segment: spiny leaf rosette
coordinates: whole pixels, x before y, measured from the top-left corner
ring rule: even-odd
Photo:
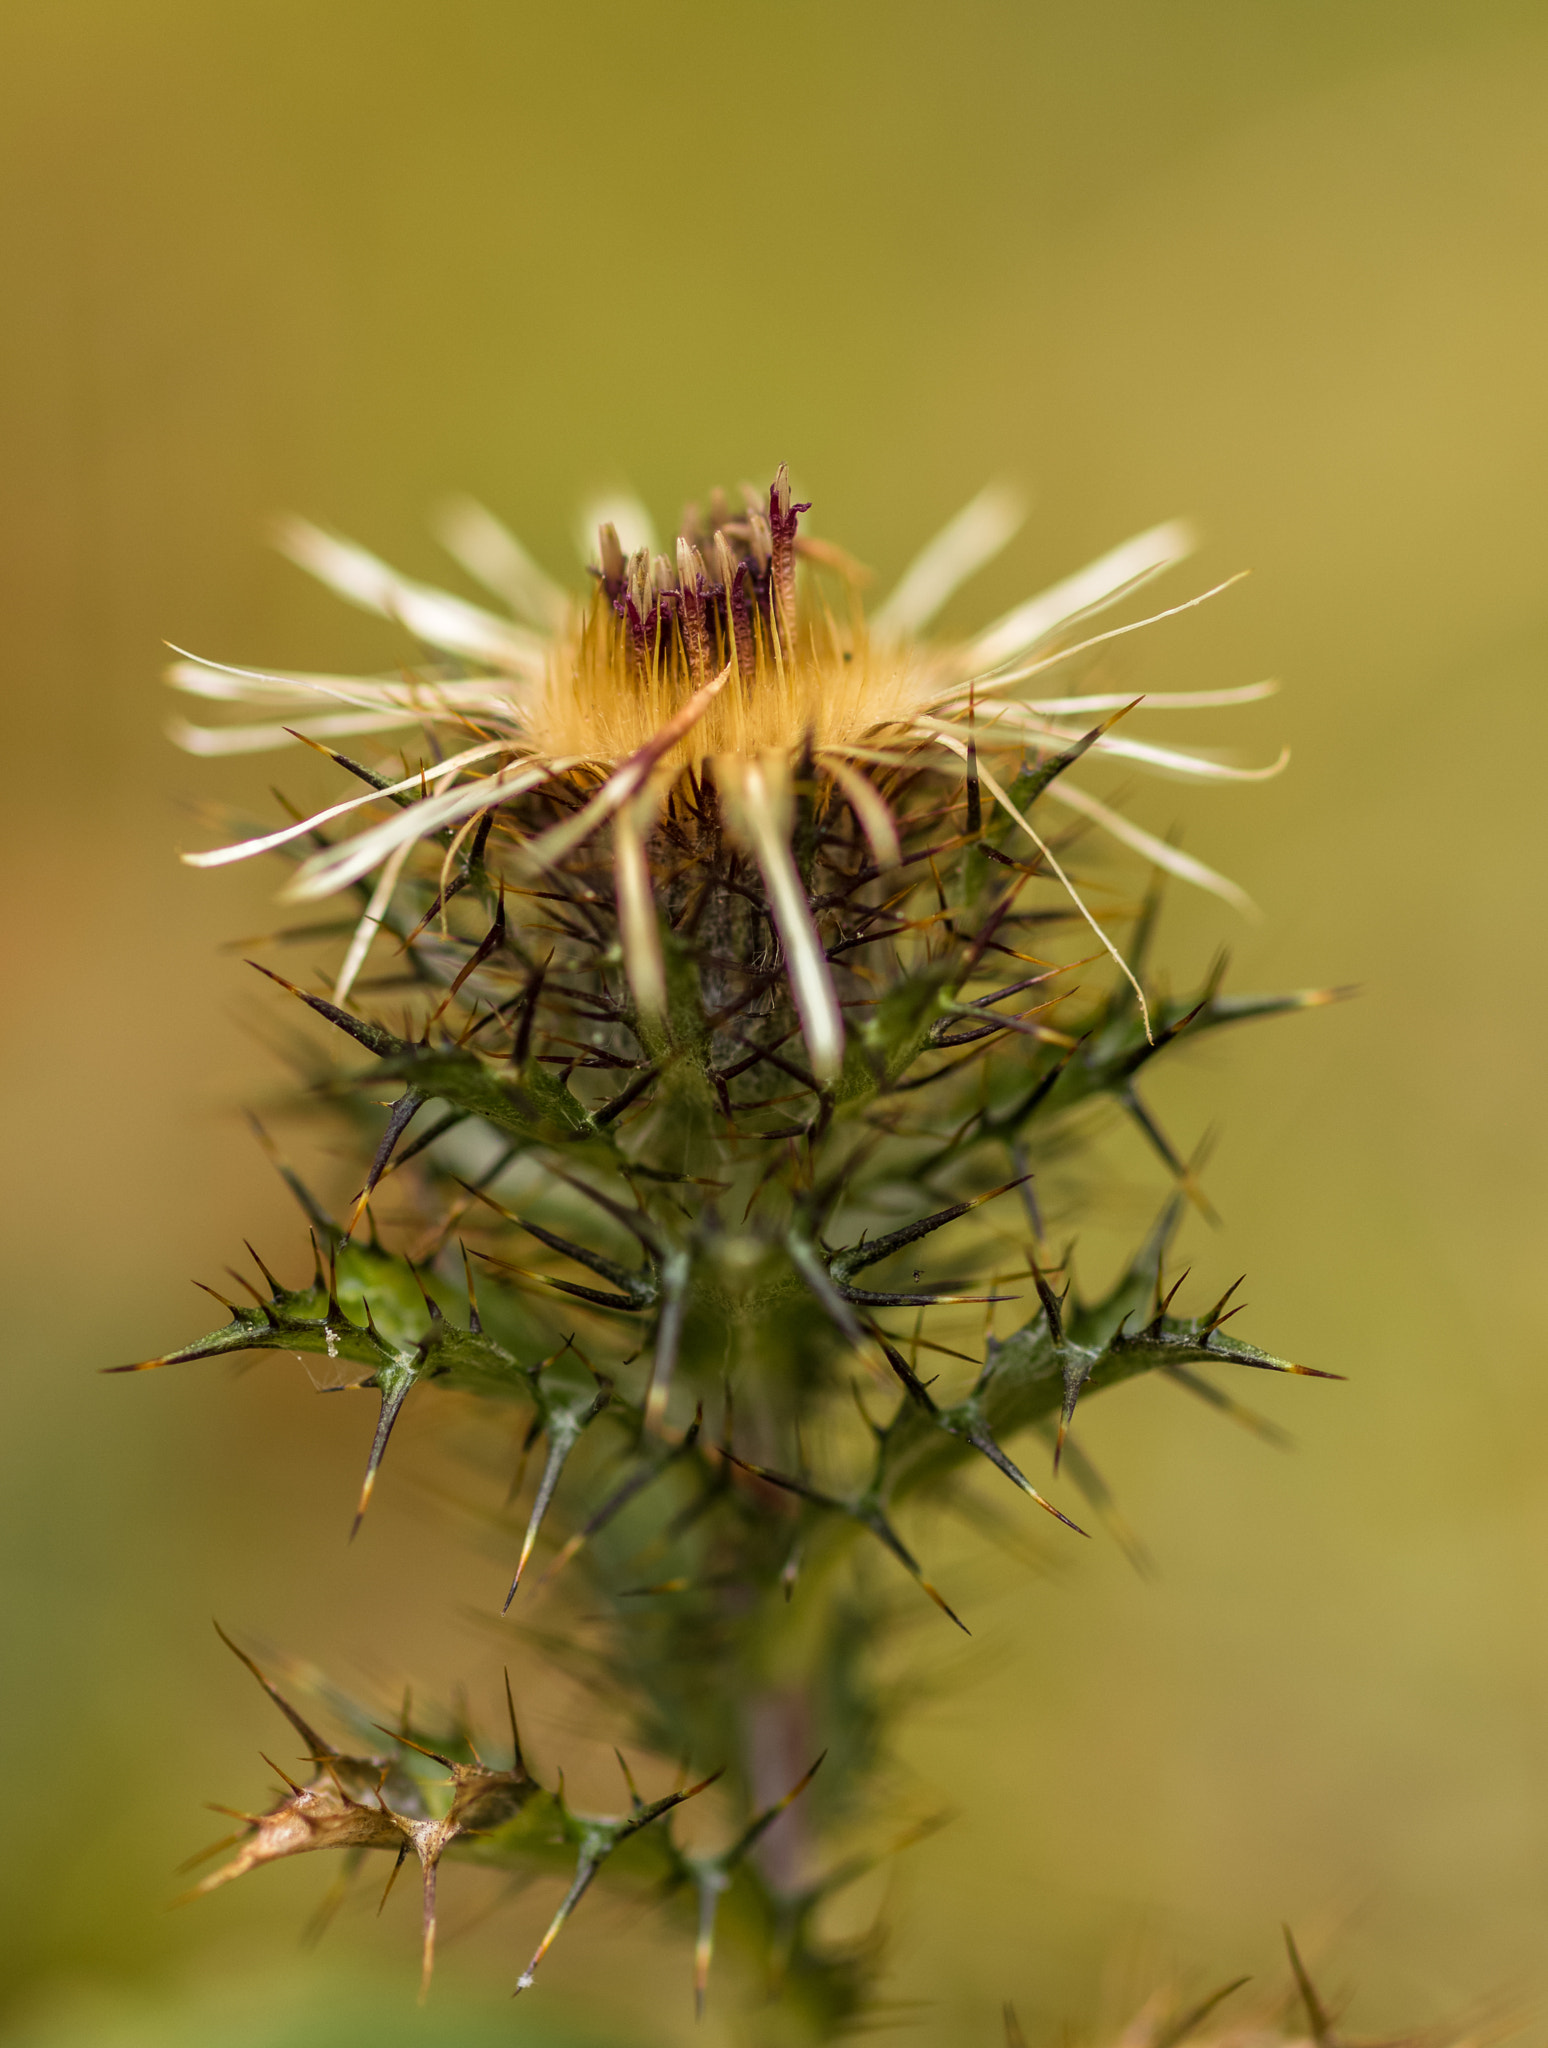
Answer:
[[[189,860],[208,867],[270,851],[296,864],[287,895],[354,906],[302,935],[344,948],[326,992],[272,977],[336,1029],[343,1060],[312,1085],[360,1142],[359,1191],[333,1216],[289,1173],[312,1227],[313,1279],[293,1289],[267,1269],[225,1326],[151,1365],[260,1350],[315,1354],[380,1401],[356,1526],[404,1403],[422,1381],[480,1396],[499,1448],[514,1403],[536,1455],[505,1608],[575,1599],[545,1636],[615,1700],[628,1738],[681,1773],[675,1789],[605,1817],[578,1812],[522,1759],[484,1764],[465,1726],[374,1720],[334,1699],[353,1746],[335,1747],[276,1692],[306,1761],[202,1889],[304,1850],[415,1859],[423,1875],[427,1975],[443,1856],[519,1873],[567,1857],[570,1882],[521,1988],[605,1861],[687,1903],[701,2003],[719,1917],[805,2032],[824,2038],[856,2020],[873,1994],[880,1941],[834,1938],[824,1904],[899,1840],[878,1826],[891,1695],[877,1651],[917,1588],[962,1627],[916,1555],[916,1510],[931,1500],[983,1516],[981,1474],[1077,1530],[1024,1476],[1025,1439],[1041,1436],[1100,1515],[1107,1496],[1069,1431],[1078,1401],[1153,1371],[1232,1411],[1215,1368],[1303,1372],[1225,1331],[1228,1303],[1182,1315],[1162,1268],[1192,1177],[1137,1092],[1146,1066],[1180,1038],[1326,997],[1159,993],[1145,967],[1162,872],[1236,898],[1234,885],[1099,803],[1077,772],[1102,756],[1201,781],[1255,773],[1114,730],[1121,715],[1246,702],[1268,686],[1144,699],[1074,687],[1099,646],[1147,622],[1097,619],[1189,551],[1183,526],[1149,531],[960,645],[923,637],[950,591],[1008,538],[1019,514],[1004,491],[984,492],[923,554],[869,620],[851,559],[806,535],[783,467],[766,496],[688,516],[671,555],[625,547],[603,522],[585,598],[561,592],[489,515],[464,504],[447,516],[452,552],[508,602],[506,617],[404,580],[358,548],[295,523],[286,549],[349,599],[398,620],[420,644],[416,667],[391,679],[253,673],[185,659],[172,679],[204,698],[261,705],[273,723],[180,731],[205,754],[303,742],[328,752],[356,792],[290,825]],[[1071,1138],[1072,1112],[1106,1100],[1136,1119],[1173,1183],[1157,1226],[1108,1293],[1083,1300],[1044,1237],[1035,1176]],[[1153,878],[1139,909],[1067,866],[1070,817],[1142,854]],[[331,748],[343,736],[398,731],[409,751],[369,766]],[[690,1842],[672,1816],[697,1794],[707,1801]]]

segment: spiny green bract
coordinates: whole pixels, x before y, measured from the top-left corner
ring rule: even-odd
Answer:
[[[1231,1406],[1201,1366],[1305,1372],[1227,1333],[1228,1299],[1195,1316],[1175,1312],[1162,1267],[1184,1201],[1203,1197],[1138,1091],[1149,1062],[1223,1024],[1327,999],[1222,995],[1217,974],[1186,1001],[1148,985],[1157,892],[1129,915],[1128,980],[1046,957],[1092,935],[1047,847],[1011,834],[1092,738],[1003,771],[1014,810],[986,803],[972,746],[961,764],[909,760],[881,777],[897,858],[882,859],[865,802],[806,757],[790,773],[785,845],[844,1025],[842,1056],[820,1075],[791,962],[779,859],[750,853],[710,761],[672,780],[642,841],[652,932],[644,935],[597,835],[573,834],[537,873],[525,850],[586,806],[586,789],[493,791],[475,834],[431,825],[385,901],[353,883],[398,950],[383,989],[359,982],[353,1008],[277,980],[337,1032],[342,1061],[310,1078],[360,1143],[360,1193],[335,1217],[290,1176],[312,1229],[313,1279],[290,1289],[267,1270],[224,1327],[148,1365],[266,1350],[315,1354],[380,1399],[356,1526],[409,1394],[432,1381],[523,1410],[536,1478],[505,1606],[557,1530],[543,1582],[573,1583],[588,1625],[548,1632],[617,1699],[632,1740],[683,1770],[677,1789],[609,1816],[584,1816],[530,1773],[517,1740],[508,1769],[483,1764],[469,1729],[404,1721],[387,1731],[337,1700],[360,1750],[336,1749],[280,1698],[311,1763],[203,1889],[271,1860],[320,1847],[417,1858],[425,1888],[427,1972],[443,1855],[513,1871],[564,1861],[570,1887],[519,1988],[604,1863],[687,1902],[701,2001],[718,1917],[816,2036],[851,2022],[870,1998],[880,1944],[827,1939],[822,1904],[888,1846],[874,1827],[892,1703],[876,1654],[910,1579],[962,1627],[916,1553],[911,1503],[958,1496],[984,1466],[1066,1523],[1027,1477],[1024,1438],[1043,1439],[1099,1514],[1107,1497],[1069,1432],[1079,1401],[1149,1371]],[[1151,1235],[1104,1298],[1082,1301],[1045,1243],[1035,1176],[1085,1128],[1076,1111],[1106,1101],[1135,1119],[1175,1186]],[[1037,1304],[1019,1327],[975,1341],[935,1312],[1020,1298]],[[719,1848],[688,1848],[673,1830],[676,1807],[715,1784]],[[637,971],[641,948],[660,960],[659,984]],[[318,859],[318,834],[280,849]]]

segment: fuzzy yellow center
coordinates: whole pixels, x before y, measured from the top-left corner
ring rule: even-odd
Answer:
[[[783,467],[769,493],[768,505],[736,518],[717,505],[707,523],[692,517],[676,544],[675,559],[642,551],[626,559],[610,526],[601,530],[598,589],[588,608],[554,646],[545,678],[522,693],[521,716],[527,742],[540,757],[617,763],[642,750],[696,698],[700,713],[665,762],[678,771],[717,756],[791,755],[806,747],[848,753],[895,738],[940,683],[939,663],[920,649],[877,640],[867,632],[854,584],[840,565],[836,588],[824,589],[813,568],[836,566],[837,556],[797,536],[798,514]],[[798,591],[797,554],[808,558]]]
[[[619,762],[646,746],[701,688],[729,669],[724,682],[668,759],[676,767],[695,766],[709,756],[799,752],[805,745],[848,753],[865,744],[887,745],[889,729],[904,726],[940,681],[934,666],[916,650],[875,644],[861,628],[841,629],[830,615],[800,623],[791,652],[761,634],[750,674],[739,664],[736,649],[715,648],[714,665],[703,677],[693,674],[679,641],[663,636],[641,662],[603,600],[597,600],[575,634],[556,647],[545,682],[533,687],[523,706],[523,726],[534,751],[546,757]]]

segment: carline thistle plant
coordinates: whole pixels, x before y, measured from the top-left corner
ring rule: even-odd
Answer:
[[[508,1679],[509,1762],[488,1763],[464,1716],[379,1721],[330,1691],[345,1743],[328,1740],[239,1648],[300,1739],[303,1762],[199,1891],[305,1851],[419,1867],[428,1984],[443,1859],[519,1875],[563,1867],[569,1884],[517,1987],[522,1989],[602,1868],[681,1904],[693,1933],[699,2008],[721,1922],[798,2034],[831,2037],[872,2006],[882,1942],[833,1933],[826,1902],[898,1843],[886,1732],[897,1694],[883,1654],[919,1589],[946,1628],[965,1625],[918,1555],[917,1517],[931,1503],[985,1515],[984,1480],[1081,1535],[1024,1470],[1039,1441],[1099,1517],[1108,1496],[1071,1430],[1080,1402],[1149,1372],[1237,1413],[1215,1367],[1307,1373],[1229,1332],[1230,1299],[1184,1314],[1165,1260],[1196,1179],[1139,1092],[1153,1060],[1228,1023],[1325,1002],[1333,992],[1227,995],[1218,969],[1191,995],[1167,995],[1148,967],[1162,880],[1169,875],[1240,902],[1235,885],[1098,800],[1081,773],[1104,758],[1198,782],[1266,776],[1133,733],[1146,714],[1251,702],[1271,685],[1144,697],[1092,687],[1103,648],[1159,618],[1103,617],[1190,553],[1186,526],[1158,526],[959,643],[927,637],[946,598],[1009,539],[1021,515],[1008,491],[989,489],[958,515],[868,616],[853,559],[806,532],[783,466],[768,491],[689,510],[671,553],[656,552],[631,506],[600,523],[586,591],[561,590],[487,512],[462,502],[442,525],[451,554],[506,605],[501,614],[404,579],[358,547],[298,521],[281,530],[285,551],[348,600],[396,621],[418,645],[412,667],[388,678],[261,673],[183,658],[171,680],[202,699],[257,708],[264,723],[178,728],[203,755],[303,744],[330,756],[349,792],[316,813],[186,860],[207,869],[269,853],[293,864],[287,897],[346,908],[303,933],[342,948],[326,990],[259,971],[330,1025],[339,1064],[307,1067],[310,1092],[359,1150],[358,1192],[334,1214],[284,1165],[310,1230],[312,1279],[292,1288],[260,1261],[224,1326],[147,1367],[267,1350],[313,1355],[380,1403],[354,1523],[358,1530],[405,1402],[422,1383],[474,1395],[497,1464],[516,1415],[532,1460],[506,1600],[517,1668],[537,1643],[572,1664],[670,1789],[597,1816],[523,1756]],[[1116,1283],[1087,1300],[1046,1232],[1038,1176],[1080,1141],[1103,1103],[1132,1118],[1159,1159],[1160,1216]],[[1096,865],[1104,837],[1141,860],[1137,898],[1123,898]],[[334,744],[372,734],[402,752],[367,764]]]

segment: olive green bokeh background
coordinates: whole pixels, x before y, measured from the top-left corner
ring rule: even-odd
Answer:
[[[1017,476],[1037,492],[1028,530],[953,613],[968,622],[1175,510],[1196,514],[1209,540],[1199,573],[1256,572],[1207,613],[1130,645],[1115,672],[1153,687],[1285,677],[1281,700],[1188,732],[1296,756],[1282,782],[1219,796],[1145,784],[1139,813],[1240,877],[1267,912],[1260,926],[1178,903],[1167,946],[1189,974],[1229,937],[1236,984],[1361,981],[1360,1003],[1223,1040],[1156,1091],[1180,1139],[1223,1125],[1209,1183],[1227,1227],[1190,1234],[1200,1288],[1250,1271],[1249,1335],[1352,1379],[1243,1388],[1300,1439],[1283,1457],[1154,1388],[1091,1410],[1084,1432],[1161,1567],[1147,1583],[1102,1539],[1034,1581],[952,1539],[946,1560],[974,1645],[915,1640],[942,1682],[908,1729],[908,1760],[955,1823],[898,1865],[896,1991],[932,2040],[992,2042],[1006,1995],[1039,2034],[1096,2012],[1110,1957],[1272,1973],[1279,1920],[1330,1930],[1329,1970],[1359,1983],[1357,2023],[1427,2019],[1496,1989],[1541,1990],[1548,1903],[1548,1399],[1539,1293],[1544,1200],[1544,475],[1548,468],[1548,26],[1536,6],[1094,0],[1084,5],[542,6],[487,0],[48,4],[0,20],[6,946],[5,1396],[0,1427],[6,1970],[18,2043],[562,2040],[572,2023],[650,2043],[688,2038],[687,1946],[648,1911],[594,1897],[519,2010],[503,2002],[549,1900],[535,1891],[444,1954],[436,2003],[417,2017],[407,1898],[303,1958],[294,1938],[322,1877],[286,1869],[176,1916],[161,1910],[213,1798],[259,1798],[276,1726],[208,1630],[208,1614],[384,1686],[465,1673],[487,1706],[502,1644],[485,1623],[499,1564],[419,1506],[428,1455],[405,1445],[360,1543],[343,1545],[366,1419],[282,1365],[104,1381],[93,1370],[202,1327],[186,1274],[217,1278],[244,1233],[294,1266],[296,1224],[231,1108],[276,1083],[243,1018],[274,1016],[223,939],[264,927],[271,877],[197,877],[172,861],[194,793],[260,799],[268,764],[199,766],[161,739],[161,638],[222,658],[301,665],[383,659],[392,641],[265,553],[261,522],[287,506],[333,522],[412,570],[438,570],[423,515],[445,490],[471,488],[563,568],[578,496],[626,480],[669,516],[684,496],[790,459],[817,521],[886,573],[989,475]],[[582,1774],[592,1733],[534,1680],[534,1747]],[[1139,1226],[1160,1185],[1134,1152],[1119,1225]]]

